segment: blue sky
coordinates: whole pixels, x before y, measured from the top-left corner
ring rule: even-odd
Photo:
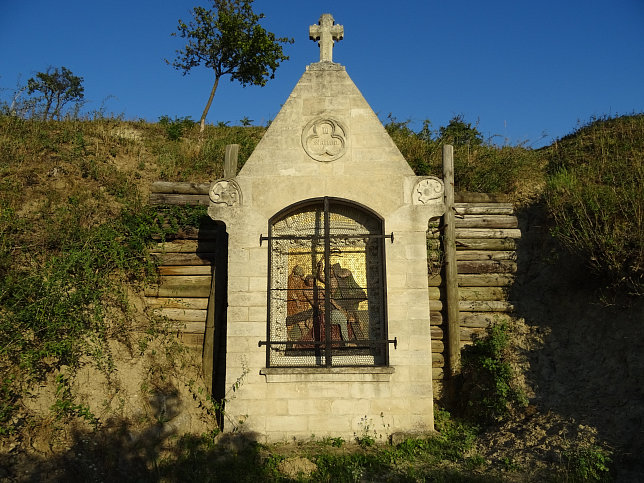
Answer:
[[[261,125],[274,118],[309,63],[319,61],[318,45],[308,39],[308,27],[328,12],[344,27],[344,39],[334,47],[334,61],[342,63],[371,106],[384,121],[391,112],[399,121],[410,120],[416,130],[428,118],[436,129],[460,113],[493,142],[541,146],[567,134],[592,117],[644,111],[644,0],[493,0],[431,1],[327,0],[321,3],[297,0],[255,0],[255,10],[267,14],[262,24],[277,35],[295,38],[295,43],[284,47],[289,58],[265,87],[242,87],[223,78],[208,117],[210,123],[225,121],[233,125],[246,117]],[[84,78],[87,111],[104,110],[131,119],[157,120],[162,115],[199,118],[212,85],[212,74],[202,67],[185,76],[164,63],[182,46],[181,39],[169,36],[176,28],[178,19],[189,20],[191,7],[208,3],[196,0],[113,0],[106,2],[71,0],[0,0],[0,88],[5,99],[16,85],[50,66],[65,66]]]

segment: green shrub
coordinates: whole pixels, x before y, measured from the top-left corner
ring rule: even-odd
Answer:
[[[565,467],[566,480],[576,482],[599,481],[610,481],[610,468],[611,460],[609,452],[597,446],[572,448],[563,452],[562,457]]]
[[[177,141],[182,137],[185,131],[190,129],[195,126],[195,122],[189,117],[176,117],[172,120],[169,116],[165,115],[159,118],[159,124],[164,127],[168,140]]]
[[[385,125],[386,130],[402,154],[416,174],[420,176],[425,176],[429,175],[442,177],[441,144],[435,139],[429,119],[424,121],[422,129],[415,133],[409,126],[410,121],[399,122],[389,113],[388,121]]]
[[[144,222],[151,217],[141,208],[140,216],[125,208],[119,217],[96,226],[84,227],[81,219],[84,213],[77,205],[78,201],[70,200],[69,204],[61,207],[50,225],[51,234],[45,243],[49,252],[39,260],[34,258],[31,265],[10,267],[0,282],[0,307],[4,315],[0,321],[0,356],[9,361],[14,361],[34,377],[41,377],[52,368],[64,365],[74,366],[82,353],[100,350],[85,336],[92,331],[104,335],[94,343],[104,344],[105,318],[105,304],[113,304],[125,311],[122,281],[140,279],[152,273],[152,264],[146,257],[146,246],[154,232],[160,231],[153,225]]]
[[[634,294],[644,294],[644,114],[595,120],[554,144],[547,151],[549,161],[546,194],[547,207],[554,224],[552,233],[567,250],[582,257],[591,269],[606,279],[607,284],[622,288]]]
[[[0,201],[0,382],[0,433],[11,432],[10,420],[23,392],[17,388],[29,386],[30,381],[44,379],[46,375],[66,365],[72,374],[83,355],[88,355],[95,366],[109,374],[113,361],[106,341],[112,336],[126,342],[130,309],[126,293],[127,284],[143,282],[156,274],[154,263],[148,255],[148,246],[156,240],[162,240],[182,227],[198,225],[205,215],[205,207],[152,207],[139,204],[136,191],[120,194],[121,176],[101,180],[106,186],[106,192],[126,201],[111,217],[108,212],[97,213],[97,206],[106,201],[104,195],[78,191],[66,198],[53,196],[36,211],[18,214],[10,205],[10,200]],[[54,409],[58,413],[87,417],[86,408],[76,405],[68,395],[59,401]]]
[[[486,336],[476,339],[473,344],[463,349],[462,354],[462,362],[461,385],[459,393],[459,408],[465,416],[478,422],[488,424],[497,422],[505,418],[516,405],[526,406],[527,402],[525,395],[515,384],[515,376],[509,360],[510,334],[508,324],[504,322],[488,327]]]
[[[533,186],[540,186],[543,182],[543,155],[539,152],[519,146],[497,146],[485,142],[477,128],[464,120],[463,116],[456,116],[445,126],[432,131],[430,120],[425,120],[421,129],[417,133],[409,127],[410,121],[399,122],[390,113],[385,128],[417,176],[433,176],[442,177],[442,145],[451,143],[454,147],[455,187],[457,191],[466,191],[492,193],[519,193],[525,190],[526,184],[531,188],[527,191],[534,191]]]

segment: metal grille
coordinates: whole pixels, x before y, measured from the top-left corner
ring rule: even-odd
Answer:
[[[269,306],[267,340],[259,343],[267,346],[267,367],[359,366],[387,365],[387,339],[385,315],[384,268],[384,239],[382,221],[365,209],[341,200],[325,198],[300,205],[272,219],[269,228],[269,236],[262,239],[269,241]]]

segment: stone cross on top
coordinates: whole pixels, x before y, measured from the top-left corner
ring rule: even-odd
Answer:
[[[322,14],[317,25],[311,25],[309,31],[310,39],[314,41],[319,41],[318,44],[320,48],[320,62],[332,62],[333,41],[340,41],[343,37],[344,30],[342,25],[334,25],[334,20],[332,14]]]

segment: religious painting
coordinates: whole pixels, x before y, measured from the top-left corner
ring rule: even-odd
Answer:
[[[387,338],[384,320],[383,253],[382,223],[379,218],[360,207],[336,200],[325,199],[301,206],[277,218],[271,224],[269,331],[268,359],[270,365],[285,366],[350,365],[372,365],[383,364],[383,340]]]

